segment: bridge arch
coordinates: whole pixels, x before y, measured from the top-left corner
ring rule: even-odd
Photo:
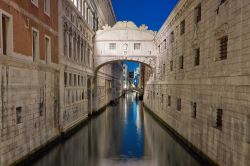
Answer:
[[[94,65],[96,70],[105,65],[106,64],[118,61],[132,61],[139,62],[148,66],[154,70],[156,64],[157,50],[154,41],[155,36],[156,32],[149,30],[146,25],[142,25],[138,27],[132,22],[122,21],[124,22],[117,22],[113,27],[107,26],[109,25],[104,26],[102,30],[97,30],[95,38],[95,45],[94,50],[95,58]]]

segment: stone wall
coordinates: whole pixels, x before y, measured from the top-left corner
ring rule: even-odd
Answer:
[[[158,59],[156,80],[149,82],[145,89],[144,103],[180,135],[218,164],[227,166],[234,165],[248,165],[250,148],[249,139],[249,131],[250,125],[249,121],[250,97],[249,55],[250,37],[249,18],[250,2],[247,0],[226,0],[223,4],[219,1],[209,0],[204,1],[196,0],[184,0],[179,2],[175,9],[166,21],[157,35],[155,39],[159,52]],[[223,58],[221,39],[227,36],[227,56]],[[197,56],[197,49],[199,49],[199,64],[194,63]],[[201,4],[201,19],[199,18],[199,4]]]
[[[18,160],[44,144],[56,137],[59,133],[58,126],[59,128],[59,120],[58,116],[59,112],[59,93],[58,84],[59,72],[53,68],[43,65],[22,63],[15,61],[11,58],[1,58],[0,69],[0,118],[0,136],[1,141],[0,148],[0,165],[8,165],[14,161]]]

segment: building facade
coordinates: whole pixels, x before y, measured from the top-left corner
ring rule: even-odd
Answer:
[[[249,165],[250,141],[250,103],[249,105],[250,93],[249,51],[250,41],[249,17],[250,3],[248,0],[223,0],[219,1],[211,0],[181,0],[162,27],[155,38],[158,51],[156,74],[156,80],[152,80],[146,87],[144,99],[145,105],[164,121],[192,146],[220,165],[229,166],[235,165],[242,166]]]
[[[18,1],[0,0],[0,55],[0,94],[1,98],[0,103],[0,165],[7,165],[22,158],[26,155],[31,153],[34,149],[38,148],[44,144],[49,140],[53,140],[58,134],[59,121],[58,117],[59,107],[59,90],[58,86],[59,82],[58,32],[57,15],[57,1],[40,1],[36,0],[28,1],[20,0]]]
[[[116,21],[112,6],[111,1],[95,0],[46,0],[42,1],[36,0],[20,0],[16,1],[12,0],[0,0],[0,94],[1,98],[0,103],[0,165],[8,165],[22,160],[65,132],[72,128],[84,120],[94,112],[99,110],[120,96],[122,92],[122,67],[121,63],[115,63],[106,65],[97,70],[94,67],[93,45],[95,32],[106,24],[113,25]]]

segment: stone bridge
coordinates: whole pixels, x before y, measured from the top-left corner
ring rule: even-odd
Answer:
[[[102,30],[97,31],[95,38],[95,51],[94,49],[95,56],[95,60],[94,65],[97,70],[104,65],[113,62],[126,60],[131,61],[139,62],[144,64],[154,69],[156,64],[156,60],[157,48],[154,42],[154,38],[157,33],[150,30],[149,31],[147,26],[143,25],[138,27],[132,22],[118,22],[112,27],[105,25]]]

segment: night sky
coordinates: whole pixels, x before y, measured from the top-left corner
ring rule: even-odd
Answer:
[[[150,30],[158,31],[161,27],[179,0],[112,0],[117,20],[118,21],[132,21],[137,24],[137,26],[144,24],[148,26]],[[137,63],[128,63],[129,69],[129,71],[133,71],[138,65]]]

